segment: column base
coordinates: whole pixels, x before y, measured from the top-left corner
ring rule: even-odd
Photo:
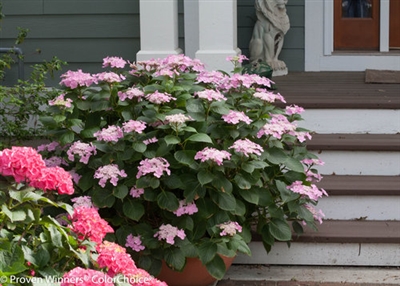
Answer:
[[[140,50],[136,55],[136,61],[144,61],[154,59],[161,59],[171,55],[181,54],[183,52],[182,49],[178,48],[174,50],[157,51],[156,49],[155,51],[151,50]]]
[[[226,72],[231,72],[234,68],[233,64],[225,59],[229,56],[237,56],[241,54],[241,50],[238,48],[231,50],[200,50],[196,52],[195,57],[205,64],[205,68],[208,70],[222,70]]]

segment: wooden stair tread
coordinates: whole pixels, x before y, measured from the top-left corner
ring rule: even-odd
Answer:
[[[313,134],[311,140],[307,141],[307,148],[310,150],[331,150],[354,151],[400,151],[400,134],[345,134]]]
[[[377,84],[365,83],[365,72],[290,72],[288,75],[271,79],[276,83],[277,91],[284,96],[288,104],[296,104],[305,108],[332,109],[400,109],[400,84]]]
[[[324,175],[322,180],[316,185],[319,187],[325,189],[330,196],[335,195],[339,195],[356,196],[360,195],[367,196],[384,196],[400,195],[400,176],[389,176],[367,175]]]
[[[328,220],[319,225],[318,226],[318,231],[310,230],[306,230],[303,234],[299,236],[295,234],[292,241],[299,242],[314,242],[337,243],[400,243],[400,221],[379,221],[357,220],[348,221],[340,220]]]

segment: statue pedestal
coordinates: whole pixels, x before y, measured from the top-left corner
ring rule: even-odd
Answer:
[[[288,74],[288,69],[286,68],[283,69],[273,70],[272,77],[279,76],[283,76]]]

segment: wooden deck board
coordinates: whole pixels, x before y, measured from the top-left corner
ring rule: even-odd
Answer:
[[[344,109],[368,109],[372,108],[391,109],[395,109],[400,108],[400,84],[379,84],[365,83],[365,72],[292,72],[285,76],[275,77],[271,80],[275,82],[277,90],[286,100],[288,104],[296,104],[305,108],[321,108],[325,109],[329,108]]]

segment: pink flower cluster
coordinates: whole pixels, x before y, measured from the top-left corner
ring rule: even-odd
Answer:
[[[125,133],[135,132],[141,134],[146,127],[146,123],[142,121],[130,120],[128,121],[123,123],[123,127],[122,128]]]
[[[234,144],[228,149],[232,149],[233,148],[236,152],[243,153],[247,158],[251,154],[262,155],[260,154],[264,151],[262,147],[258,144],[257,144],[246,138],[245,139],[241,139],[234,142]]]
[[[264,135],[270,135],[278,139],[281,139],[284,134],[289,133],[294,133],[297,127],[288,120],[284,115],[278,114],[272,114],[271,117],[270,121],[267,123],[261,128],[257,134],[257,137],[260,138]]]
[[[318,189],[317,185],[311,184],[310,186],[302,185],[304,184],[300,181],[295,181],[289,186],[287,186],[287,190],[288,189],[303,196],[305,196],[312,200],[316,201],[323,196],[323,195],[328,196],[328,195],[324,189]]]
[[[220,233],[221,236],[232,236],[234,235],[238,232],[242,232],[242,227],[236,222],[228,221],[230,222],[227,222],[217,225],[222,231]]]
[[[144,97],[144,92],[138,88],[134,87],[131,87],[124,92],[120,91],[118,92],[118,96],[121,101],[125,101],[127,99],[131,99],[136,98],[139,100]]]
[[[85,206],[81,206],[74,209],[73,215],[70,217],[72,226],[70,226],[73,232],[77,234],[79,239],[83,240],[87,238],[88,239],[97,243],[101,243],[108,232],[109,233],[113,233],[114,231],[111,227],[105,220],[101,218],[96,208],[89,208]]]
[[[103,59],[103,63],[102,67],[104,68],[110,66],[108,67],[115,68],[124,68],[127,62],[120,57],[107,57]]]
[[[175,241],[174,242],[175,237],[177,237],[181,239],[185,239],[186,235],[183,230],[173,226],[169,224],[164,225],[163,223],[159,228],[159,231],[155,233],[154,237],[158,238],[159,241],[164,240],[169,244],[174,245]]]
[[[59,106],[63,106],[67,108],[71,108],[72,106],[72,99],[69,98],[65,99],[65,94],[62,94],[60,95],[54,99],[49,101],[48,104],[51,106],[55,106],[55,105]]]
[[[204,99],[210,102],[215,101],[223,101],[227,99],[222,93],[217,90],[209,89],[205,89],[207,90],[200,91],[195,93],[195,95],[202,99]]]
[[[122,81],[126,79],[123,75],[120,75],[116,73],[112,72],[104,72],[94,75],[96,77],[97,81],[101,81],[111,83],[117,83]]]
[[[88,164],[88,163],[90,156],[94,155],[97,153],[96,148],[92,143],[84,143],[80,141],[75,141],[70,147],[67,152],[68,158],[70,161],[74,161],[76,154],[79,158],[80,156],[79,162],[81,162],[84,164]]]
[[[73,89],[84,86],[88,87],[94,83],[97,83],[97,78],[88,73],[84,73],[80,68],[78,71],[72,71],[70,70],[65,73],[61,76],[62,80],[61,80],[60,84],[70,88]]]
[[[150,93],[144,96],[150,102],[156,104],[168,103],[168,102],[176,100],[173,96],[167,93],[161,93],[157,91],[153,92],[155,93]]]
[[[119,170],[118,166],[115,164],[111,164],[103,166],[100,167],[95,171],[94,178],[99,179],[99,185],[103,187],[104,188],[108,180],[110,180],[111,185],[117,186],[118,181],[120,177],[124,178],[128,176],[127,175],[124,170]]]
[[[126,240],[125,248],[126,247],[130,247],[133,251],[138,252],[139,252],[145,249],[145,248],[142,244],[141,237],[140,235],[136,236],[134,236],[131,234],[129,234]]]
[[[256,98],[258,98],[264,101],[272,103],[278,100],[284,103],[286,103],[286,102],[282,95],[279,94],[281,93],[274,93],[264,89],[260,89],[252,95]]]
[[[305,205],[306,208],[312,213],[315,220],[322,224],[323,220],[323,219],[325,216],[325,215],[320,208],[318,210],[311,205]]]
[[[185,114],[180,113],[178,114],[169,115],[165,116],[165,121],[169,123],[174,123],[181,124],[186,122],[187,121],[193,120],[190,116],[186,116]]]
[[[26,182],[32,187],[41,189],[45,191],[52,190],[57,190],[59,194],[73,194],[74,192],[71,175],[66,171],[60,167],[57,166],[53,167],[46,167],[45,163],[40,154],[34,149],[30,147],[15,147],[15,146],[10,149],[5,149],[0,152],[0,174],[4,176],[12,176],[17,183]]]
[[[114,276],[120,273],[123,274],[130,274],[135,272],[137,268],[134,261],[132,260],[131,256],[127,253],[125,248],[115,243],[107,241],[102,242],[104,243],[97,245],[96,249],[99,254],[97,260],[99,267],[107,269],[107,274],[113,277]]]
[[[118,142],[118,140],[124,136],[123,133],[122,129],[118,126],[112,125],[108,127],[98,131],[93,134],[93,136],[95,136],[97,140],[101,141],[110,142]]]
[[[236,111],[230,110],[228,114],[223,115],[222,118],[225,122],[232,124],[238,124],[240,121],[249,124],[253,121],[243,112]]]
[[[177,216],[181,216],[185,214],[191,215],[198,212],[198,209],[195,203],[194,202],[188,203],[184,200],[181,200],[179,203],[179,207],[176,211],[172,212]]]
[[[145,159],[140,162],[140,166],[138,166],[138,172],[136,177],[137,179],[147,174],[152,173],[155,177],[160,178],[163,174],[164,170],[168,175],[172,174],[168,167],[170,166],[170,165],[166,159],[161,157],[157,157],[155,158],[149,159]]]
[[[135,186],[131,188],[130,191],[130,195],[134,198],[139,198],[143,193],[144,195],[144,189],[142,188],[136,188],[136,186]]]
[[[73,208],[84,207],[89,208],[93,208],[97,209],[99,208],[95,207],[92,201],[90,196],[79,196],[81,197],[76,197],[70,200],[75,204],[73,204]]]
[[[231,156],[232,155],[228,152],[224,150],[219,150],[214,148],[208,147],[207,147],[202,150],[197,152],[194,158],[196,160],[201,160],[201,162],[204,162],[208,160],[214,161],[217,165],[221,166],[223,164],[223,160],[225,159],[229,160]]]
[[[60,286],[114,286],[113,279],[108,275],[102,272],[96,270],[90,269],[85,269],[80,267],[76,267],[63,275]]]

